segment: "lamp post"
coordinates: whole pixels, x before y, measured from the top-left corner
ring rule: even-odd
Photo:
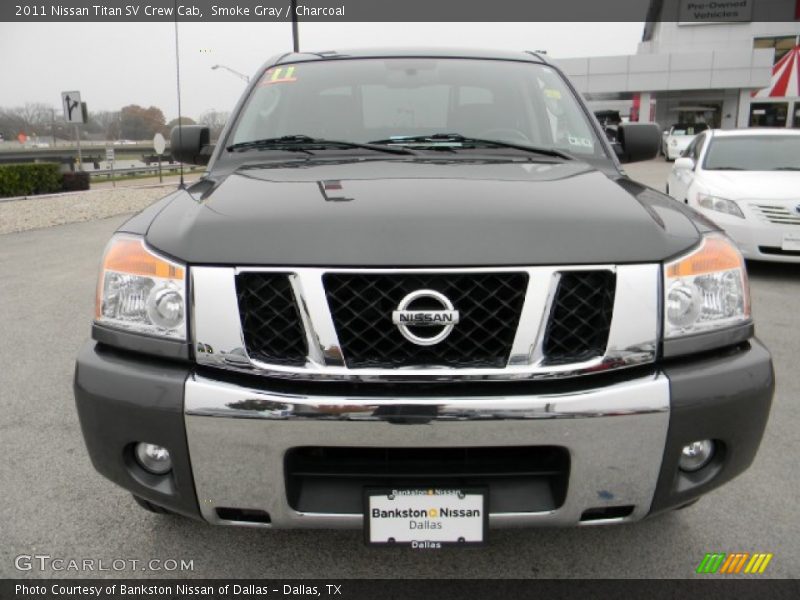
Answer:
[[[297,8],[297,0],[291,0],[290,7],[292,14],[292,27],[293,49],[293,53],[299,53],[299,33],[298,29]]]
[[[225,65],[218,64],[211,67],[212,70],[222,69],[226,70],[232,74],[242,79],[249,84],[250,77]]]

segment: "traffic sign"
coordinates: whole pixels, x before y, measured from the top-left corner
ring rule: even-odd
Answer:
[[[82,107],[80,92],[78,91],[67,91],[61,93],[65,122],[71,124],[81,124],[85,123],[85,118],[84,111]]]
[[[164,152],[166,143],[165,139],[161,133],[155,133],[153,140],[154,149],[158,157],[158,165],[159,181],[163,183],[163,179],[161,167],[161,159]]]
[[[160,133],[156,133],[153,139],[153,143],[156,154],[161,155],[163,154],[165,150],[166,144],[164,136]]]
[[[106,148],[105,153],[106,157],[106,161],[111,162],[115,161],[115,152],[114,148]]]

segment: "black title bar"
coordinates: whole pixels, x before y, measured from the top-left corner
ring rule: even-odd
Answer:
[[[769,599],[796,598],[800,596],[800,583],[796,580],[768,580],[709,577],[695,580],[525,580],[342,580],[328,579],[291,580],[151,579],[146,580],[124,579],[13,579],[0,580],[0,599],[5,600],[140,600],[180,599],[205,600],[309,600],[313,598],[324,600],[409,600],[419,598],[434,598],[441,600],[503,599],[528,600],[547,598],[645,598],[652,600],[681,598],[726,599]]]
[[[794,0],[642,0],[297,0],[296,17],[299,21],[342,22],[549,22],[675,21],[691,18],[693,10],[702,21],[790,21],[798,19],[798,6]],[[177,20],[183,22],[289,22],[293,19],[290,0],[146,0],[142,2],[131,0],[1,0],[0,5],[0,22],[164,22]]]

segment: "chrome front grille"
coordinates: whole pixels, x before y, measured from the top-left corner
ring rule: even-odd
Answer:
[[[800,212],[781,205],[758,203],[751,203],[751,209],[764,220],[771,223],[779,225],[796,225],[800,226]],[[797,205],[800,206],[800,200]]]
[[[444,381],[460,379],[505,380],[567,377],[654,362],[656,353],[660,308],[660,277],[659,264],[505,268],[426,269],[356,269],[191,267],[194,356],[199,364],[284,378],[312,380],[405,381]],[[445,340],[429,346],[417,345],[400,335],[391,315],[406,294],[422,289],[445,293],[461,316]],[[436,307],[421,306],[413,309],[432,310]]]
[[[411,366],[487,367],[502,368],[506,366],[517,330],[528,281],[527,273],[502,272],[498,273],[460,273],[448,274],[414,273],[390,274],[329,273],[323,277],[326,293],[346,365],[351,368],[393,368]],[[438,291],[446,296],[460,313],[460,322],[445,340],[432,346],[418,345],[406,339],[392,323],[392,314],[404,296],[421,289]]]

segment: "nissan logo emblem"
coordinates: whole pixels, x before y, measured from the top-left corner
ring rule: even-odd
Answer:
[[[438,344],[448,337],[459,320],[459,311],[455,310],[451,301],[442,293],[428,289],[421,289],[408,294],[400,302],[397,308],[392,314],[392,320],[402,335],[408,340],[417,345],[428,346]],[[429,299],[441,305],[441,310],[414,310],[409,308],[416,300]],[[411,330],[411,328],[435,328],[440,329],[434,335],[427,337],[419,335]]]

